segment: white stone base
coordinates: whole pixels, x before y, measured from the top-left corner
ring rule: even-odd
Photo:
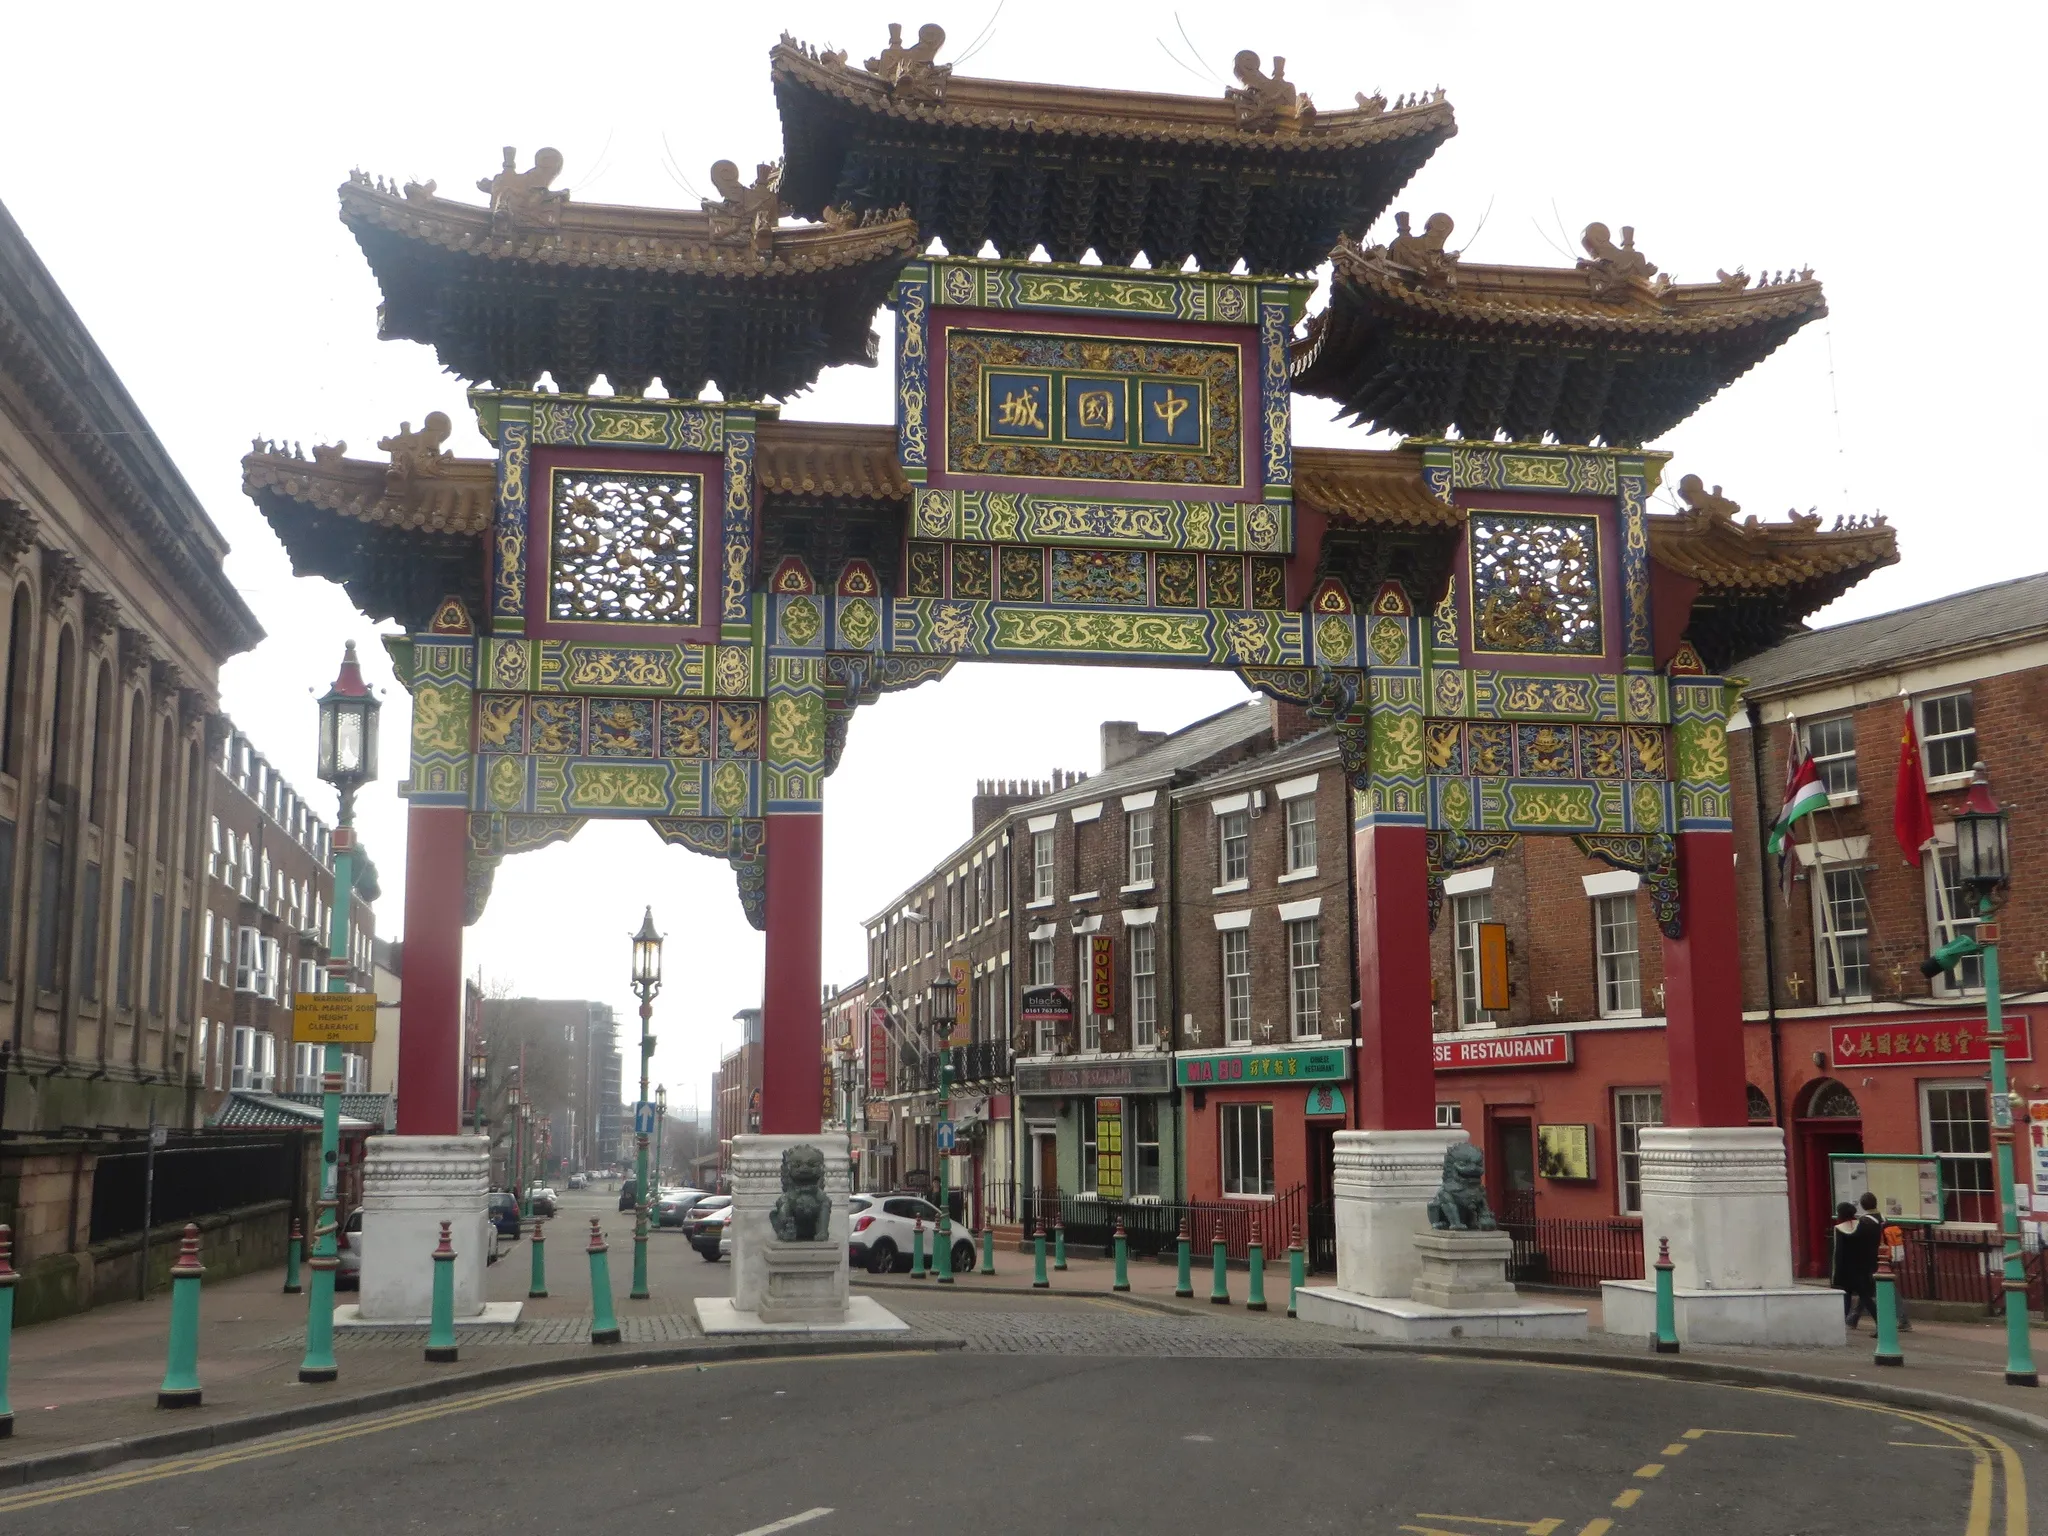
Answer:
[[[480,1136],[376,1136],[366,1140],[362,1235],[363,1259],[356,1311],[360,1321],[410,1326],[431,1314],[433,1259],[442,1220],[451,1222],[451,1242],[454,1249],[454,1317],[459,1322],[483,1315],[485,1269],[492,1242],[487,1209],[489,1162],[488,1140]]]
[[[1573,1340],[1587,1337],[1587,1309],[1534,1304],[1475,1308],[1445,1308],[1411,1300],[1363,1296],[1339,1286],[1306,1287],[1294,1293],[1297,1318],[1403,1342],[1491,1339],[1520,1340]]]
[[[1469,1140],[1464,1130],[1368,1131],[1336,1132],[1334,1187],[1338,1288],[1357,1295],[1396,1298],[1405,1306],[1422,1269],[1413,1240],[1428,1229],[1427,1206],[1441,1185],[1444,1156],[1450,1147]]]
[[[1520,1305],[1515,1288],[1506,1278],[1513,1247],[1511,1236],[1503,1231],[1429,1231],[1417,1234],[1413,1241],[1421,1271],[1410,1292],[1410,1300],[1437,1308],[1458,1310],[1515,1308]]]
[[[732,1298],[697,1298],[694,1303],[701,1329],[708,1336],[746,1334],[892,1333],[908,1331],[908,1325],[868,1295],[849,1296],[843,1322],[766,1322],[759,1313],[738,1308]]]
[[[1646,1264],[1656,1261],[1660,1239],[1668,1239],[1677,1291],[1786,1291],[1794,1286],[1783,1130],[1773,1125],[1714,1128],[1646,1127],[1639,1134],[1642,1215]]]
[[[1841,1292],[1832,1289],[1789,1286],[1743,1290],[1674,1289],[1674,1328],[1682,1345],[1720,1344],[1799,1347],[1842,1347],[1848,1343]],[[1609,1281],[1602,1284],[1603,1332],[1644,1341],[1655,1333],[1655,1285],[1653,1280]]]
[[[424,1316],[408,1319],[364,1319],[357,1304],[336,1305],[333,1325],[338,1330],[355,1330],[359,1331],[421,1327],[431,1327],[431,1316]],[[517,1324],[523,1312],[523,1301],[487,1302],[480,1313],[471,1317],[456,1317],[453,1325],[459,1329],[487,1327],[509,1327]]]

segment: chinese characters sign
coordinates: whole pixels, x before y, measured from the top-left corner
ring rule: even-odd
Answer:
[[[869,1089],[871,1093],[882,1094],[888,1092],[888,1045],[886,1012],[879,1004],[868,1011],[868,1069]]]
[[[955,958],[949,962],[949,972],[954,993],[955,1009],[952,1030],[946,1044],[956,1046],[969,1044],[972,1040],[972,999],[973,989],[971,968],[967,960]]]
[[[1201,1087],[1245,1083],[1289,1081],[1340,1080],[1348,1075],[1346,1051],[1342,1047],[1197,1056],[1181,1055],[1175,1061],[1180,1085]]]
[[[1105,1097],[1094,1100],[1096,1123],[1097,1161],[1096,1193],[1105,1200],[1123,1199],[1124,1192],[1123,1141],[1123,1099],[1115,1097]]]
[[[1984,1018],[1980,1015],[1921,1020],[1895,1016],[1883,1022],[1833,1026],[1830,1032],[1830,1053],[1833,1066],[1876,1066],[1961,1065],[1989,1063],[1989,1051]],[[2030,1017],[2024,1013],[2007,1013],[2004,1017],[2007,1059],[2022,1062],[2032,1060]]]

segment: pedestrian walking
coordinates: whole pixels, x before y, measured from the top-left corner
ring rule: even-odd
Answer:
[[[1875,1276],[1878,1241],[1881,1235],[1875,1226],[1861,1220],[1853,1203],[1845,1201],[1838,1204],[1833,1229],[1833,1286],[1843,1292],[1845,1324],[1853,1332],[1864,1310],[1875,1319]]]
[[[1903,1226],[1895,1222],[1888,1222],[1879,1214],[1877,1197],[1867,1190],[1861,1197],[1859,1219],[1876,1224],[1880,1230],[1880,1252],[1890,1261],[1895,1279],[1894,1292],[1896,1326],[1901,1330],[1910,1329],[1903,1283],[1903,1269],[1905,1261],[1905,1234]]]

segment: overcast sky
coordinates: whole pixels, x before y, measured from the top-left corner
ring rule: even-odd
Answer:
[[[560,147],[578,200],[694,207],[718,157],[749,165],[780,154],[766,55],[781,30],[864,57],[884,43],[887,22],[941,21],[963,74],[1215,95],[1239,47],[1286,55],[1288,77],[1332,108],[1364,92],[1446,88],[1461,129],[1394,204],[1422,217],[1444,209],[1471,261],[1565,265],[1585,223],[1633,224],[1639,249],[1681,281],[1812,265],[1833,311],[1658,445],[1676,455],[1666,485],[1689,470],[1764,516],[1886,512],[1906,555],[1825,615],[1850,618],[2040,568],[2048,549],[2032,472],[1996,476],[2039,436],[2043,319],[2023,266],[2039,234],[2041,6],[1859,4],[1777,7],[1451,2],[1136,7],[992,1],[916,12],[851,0],[825,5],[462,6],[415,3],[302,6],[12,5],[6,16],[10,142],[0,192],[233,546],[228,567],[270,635],[222,671],[224,706],[310,799],[327,801],[312,769],[314,699],[352,636],[389,701],[385,741],[405,742],[405,696],[338,586],[292,578],[284,552],[240,490],[238,462],[253,435],[332,442],[374,459],[376,439],[439,408],[456,418],[458,452],[483,452],[461,392],[424,346],[375,340],[376,286],[336,213],[335,188],[349,169],[437,181],[456,198],[498,168],[501,145]],[[851,981],[865,965],[859,920],[965,836],[973,780],[1095,768],[1101,719],[1175,728],[1245,696],[1227,675],[971,666],[861,711],[827,796],[826,978]],[[574,843],[507,862],[466,962],[519,994],[604,998],[631,1018],[627,936],[650,901],[669,938],[655,1069],[675,1102],[701,1096],[736,1009],[759,1002],[761,943],[742,918],[724,865],[661,847],[642,826],[593,823]],[[402,917],[404,763],[393,749],[360,817],[386,889],[379,927],[395,936]],[[786,413],[808,419],[887,421],[887,315],[883,369],[835,369]],[[1313,444],[1382,445],[1299,401],[1296,439]]]

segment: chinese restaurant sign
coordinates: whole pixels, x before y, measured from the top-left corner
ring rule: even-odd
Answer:
[[[888,1047],[886,1010],[877,1005],[868,1011],[868,1055],[869,1089],[871,1093],[886,1093],[888,1088]]]
[[[1268,1052],[1240,1053],[1211,1056],[1179,1056],[1176,1061],[1179,1083],[1184,1086],[1206,1086],[1245,1082],[1295,1081],[1341,1079],[1347,1076],[1345,1049],[1340,1047]]]
[[[1830,1053],[1833,1066],[1956,1065],[1989,1063],[1989,1050],[1984,1017],[1980,1015],[1922,1020],[1895,1016],[1881,1024],[1835,1025],[1830,1032]],[[2033,1060],[2029,1014],[2008,1012],[2004,1016],[2006,1054],[2009,1061],[2027,1062]]]
[[[969,962],[962,957],[949,961],[949,972],[955,996],[955,1012],[951,1034],[945,1043],[950,1046],[963,1046],[972,1042],[972,1005],[973,995],[972,974]]]
[[[1115,969],[1111,936],[1103,934],[1090,935],[1089,949],[1090,963],[1091,1011],[1096,1015],[1107,1017],[1115,1012]]]
[[[1531,1066],[1569,1065],[1573,1059],[1572,1036],[1568,1033],[1543,1034],[1466,1039],[1438,1040],[1434,1046],[1434,1065],[1437,1070]]]

